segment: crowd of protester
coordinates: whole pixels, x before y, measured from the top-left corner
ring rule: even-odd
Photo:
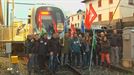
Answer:
[[[29,75],[31,75],[32,70],[36,71],[43,72],[45,68],[46,68],[52,72],[54,75],[57,70],[58,70],[59,66],[63,66],[67,64],[69,64],[73,66],[74,67],[78,67],[83,68],[88,67],[91,65],[105,66],[110,67],[111,64],[118,65],[120,61],[121,55],[121,45],[120,40],[121,42],[121,37],[117,32],[117,30],[113,30],[113,34],[112,32],[110,35],[105,31],[100,32],[96,32],[96,44],[95,49],[91,47],[93,47],[93,37],[92,33],[88,32],[87,32],[83,34],[74,33],[72,38],[69,32],[65,34],[64,38],[60,39],[60,37],[58,33],[53,33],[52,37],[48,39],[48,35],[46,34],[41,35],[37,34],[32,35],[28,35],[25,43],[26,49],[26,54],[27,54],[29,59],[28,64],[28,71]]]

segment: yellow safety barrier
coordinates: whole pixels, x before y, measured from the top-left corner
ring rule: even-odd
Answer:
[[[11,63],[14,64],[18,64],[19,63],[18,56],[11,56]]]
[[[133,67],[132,64],[132,60],[127,59],[123,59],[122,62],[123,67],[128,68],[132,68]]]

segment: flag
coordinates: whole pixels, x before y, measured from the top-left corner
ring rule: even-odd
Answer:
[[[42,18],[40,14],[38,17],[38,20],[39,24],[38,25],[39,31],[42,31],[42,23],[41,18]]]
[[[97,14],[94,9],[91,3],[90,6],[90,11],[91,15],[93,15],[90,21],[91,25],[92,23],[95,19],[97,16]]]
[[[65,32],[68,32],[68,26],[67,21],[69,20],[65,19],[64,24],[64,28]]]
[[[51,26],[49,25],[47,30],[48,36],[50,36],[51,38],[53,31],[54,33],[54,29],[53,26]]]
[[[90,55],[90,60],[89,71],[91,71],[92,60],[93,58],[92,59],[93,55],[93,52],[96,48],[97,43],[95,30],[93,30],[93,38],[92,43],[92,47]]]
[[[53,26],[55,33],[58,33],[57,26],[55,21],[54,18],[52,20]]]
[[[41,33],[40,31],[40,36],[42,36],[46,33],[47,33],[44,27],[43,26]]]
[[[96,48],[97,43],[95,30],[93,30],[93,36],[92,45],[93,49],[97,49]]]
[[[97,16],[97,15],[91,3],[90,2],[89,7],[91,9],[87,10],[89,9],[86,9],[86,14],[85,23],[85,27],[88,29],[92,28],[91,27],[91,25]]]
[[[88,28],[89,23],[89,19],[90,15],[88,14],[90,14],[87,8],[86,10],[86,14],[85,23],[85,27]]]
[[[65,19],[64,22],[64,29],[60,34],[60,36],[59,34],[60,38],[63,38],[65,34],[65,32],[68,32],[67,21],[67,19]]]
[[[81,32],[84,33],[85,33],[85,29],[83,20],[85,19],[82,17],[81,28]]]
[[[74,24],[71,24],[71,36],[72,38],[75,32],[76,34],[76,28],[75,30]]]

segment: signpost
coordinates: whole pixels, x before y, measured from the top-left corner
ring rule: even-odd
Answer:
[[[7,54],[11,54],[12,50],[11,43],[6,43],[6,52]]]
[[[11,62],[10,64],[11,60],[10,61],[11,56],[12,48],[11,43],[6,43],[6,52],[8,55],[10,62],[9,63],[9,68],[6,69],[9,71],[13,70],[12,69],[11,66]]]

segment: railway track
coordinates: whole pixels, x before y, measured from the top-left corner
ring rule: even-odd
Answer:
[[[123,68],[123,67],[111,65],[111,69],[116,70],[120,72],[133,73],[134,73],[134,71]]]
[[[71,71],[76,75],[82,75],[82,74],[79,69],[77,69],[74,67],[68,64],[66,64],[67,68]]]
[[[89,68],[84,69],[84,70],[81,68],[79,68],[79,69],[72,66],[68,64],[66,64],[64,68],[66,68],[66,71],[71,71],[73,74],[70,75],[134,75],[134,71],[125,69],[121,67],[112,65],[111,66],[110,68],[102,66],[93,66],[91,71],[89,71]],[[63,75],[65,74],[60,74]],[[66,74],[69,75],[71,74]]]
[[[90,71],[89,72],[89,68],[87,68],[83,70],[82,71],[82,75],[134,75],[134,70],[130,70],[122,68],[122,67],[111,65],[111,67],[97,66],[92,66]]]

